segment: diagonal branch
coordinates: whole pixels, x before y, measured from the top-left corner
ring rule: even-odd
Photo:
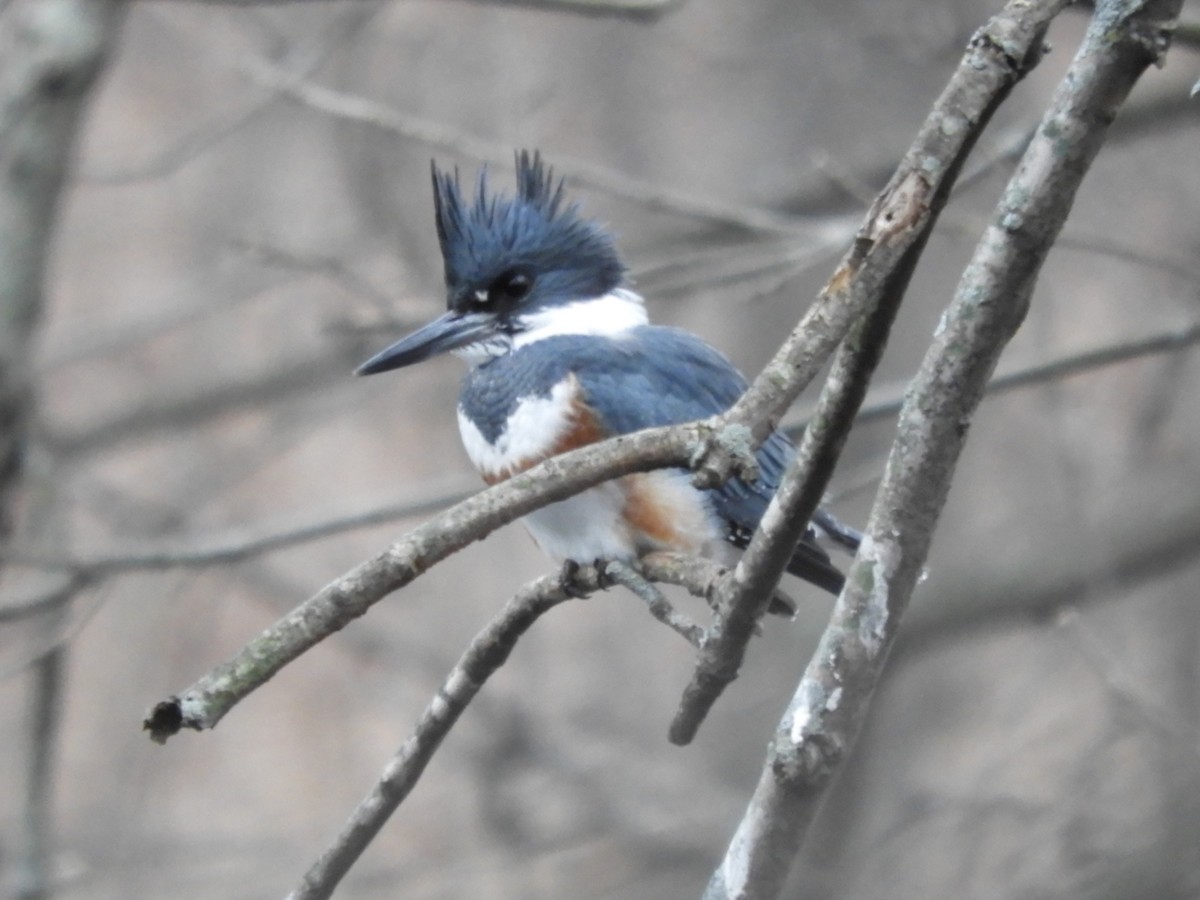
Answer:
[[[977,35],[876,206],[878,234],[860,232],[859,245],[867,258],[883,252],[896,261],[878,268],[879,278],[871,287],[871,315],[861,321],[839,353],[796,457],[741,562],[719,590],[718,613],[669,731],[671,741],[682,744],[690,742],[714,702],[739,671],[750,636],[822,496],[874,370],[916,264],[970,150],[1000,104],[1038,58],[1045,21],[1012,6]],[[946,145],[948,132],[955,136],[954,151],[940,169],[930,169],[930,149]],[[842,271],[837,272],[826,291],[836,290]]]
[[[330,897],[335,887],[414,787],[437,748],[488,678],[504,664],[517,641],[543,614],[572,597],[560,577],[546,576],[532,583],[512,597],[502,610],[474,639],[436,693],[410,735],[384,769],[380,779],[356,809],[331,846],[304,874],[300,886],[289,895],[289,900],[314,900]],[[581,592],[592,592],[600,588],[599,573],[592,567],[582,567],[574,574],[572,588]]]
[[[722,579],[715,591],[715,618],[697,657],[695,669],[668,732],[672,743],[689,744],[715,701],[738,674],[750,640],[769,605],[773,593],[824,494],[884,347],[924,240],[913,246],[909,264],[896,269],[896,282],[874,311],[857,323],[838,352],[796,456],[784,476],[742,558],[729,576]]]
[[[511,159],[512,148],[509,144],[465,134],[442,123],[411,114],[374,100],[321,85],[266,60],[253,58],[245,63],[246,75],[257,84],[310,109],[341,120],[361,124],[445,151],[499,164],[507,164]],[[648,207],[753,233],[797,235],[821,230],[820,225],[792,215],[728,203],[633,178],[609,168],[580,159],[556,155],[556,164],[569,174],[569,182],[590,186]]]
[[[776,731],[754,797],[704,895],[707,900],[777,897],[795,854],[833,776],[857,736],[905,607],[917,582],[972,417],[1002,350],[1024,317],[1038,273],[1065,220],[1080,183],[1102,143],[1116,111],[1143,70],[1162,54],[1180,1],[1112,2],[1098,4],[1094,21],[980,243],[908,395],[895,440],[862,547],[826,631]],[[1064,5],[1058,1],[1041,4],[1039,14],[1047,17]]]
[[[414,787],[437,748],[488,678],[504,664],[519,638],[547,611],[579,594],[590,594],[602,589],[613,579],[639,594],[656,592],[650,580],[680,584],[703,597],[723,568],[708,560],[690,559],[663,552],[647,555],[641,564],[645,578],[631,567],[611,563],[604,574],[591,565],[574,569],[568,589],[561,576],[544,576],[521,589],[474,639],[440,687],[409,736],[385,768],[375,786],[361,802],[330,847],[312,865],[288,900],[321,900],[330,896],[339,882]],[[684,621],[660,595],[651,602],[652,614],[690,640],[700,629]]]

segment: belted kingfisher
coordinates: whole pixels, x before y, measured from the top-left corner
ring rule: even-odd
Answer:
[[[470,363],[458,402],[458,422],[466,452],[487,483],[494,484],[561,452],[636,430],[706,418],[727,410],[745,390],[745,379],[722,354],[696,336],[682,330],[649,324],[642,297],[633,291],[611,234],[565,201],[564,186],[536,153],[516,154],[516,196],[510,197],[490,191],[486,167],[480,171],[473,201],[464,196],[457,174],[431,167],[437,231],[444,263],[448,312],[364,362],[357,374],[369,375],[407,366],[448,351]],[[787,438],[775,431],[758,450],[759,480],[750,483],[736,478],[713,490],[696,489],[684,469],[631,474],[528,514],[523,523],[541,548],[559,563],[634,559],[645,552],[663,549],[710,556],[725,542],[744,549],[758,524],[794,451]],[[862,537],[821,509],[795,550],[788,571],[836,595],[845,581],[817,540],[819,533],[852,551]]]

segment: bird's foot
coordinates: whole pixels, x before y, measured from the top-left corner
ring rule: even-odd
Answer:
[[[559,577],[560,587],[567,595],[576,599],[587,599],[591,593],[580,584],[579,574],[582,567],[574,560],[568,559],[563,562]]]
[[[597,583],[600,590],[605,590],[617,583],[613,577],[608,572],[609,559],[597,558],[592,562],[597,574]]]
[[[585,578],[582,573],[584,568],[579,562],[569,559],[564,561],[559,576],[560,587],[568,595],[576,599],[586,599],[596,590],[605,590],[617,583],[612,577],[607,574],[608,560],[596,558],[591,565],[595,572],[594,578]]]

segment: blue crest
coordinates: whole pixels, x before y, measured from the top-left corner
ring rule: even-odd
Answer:
[[[525,308],[602,296],[622,284],[625,270],[610,234],[597,223],[580,217],[578,204],[567,203],[562,179],[556,180],[537,152],[520,151],[516,155],[516,195],[511,197],[491,191],[486,166],[479,171],[473,203],[464,199],[457,169],[450,173],[431,166],[437,231],[443,258],[449,308],[455,309],[468,303],[471,292],[486,288],[497,279],[517,269],[529,273],[535,284]]]

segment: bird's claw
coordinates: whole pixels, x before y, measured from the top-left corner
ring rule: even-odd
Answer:
[[[563,562],[559,577],[560,586],[564,593],[575,599],[587,599],[591,593],[581,587],[578,582],[578,577],[581,566],[574,560],[568,559]]]
[[[593,561],[592,567],[595,571],[594,583],[583,579],[579,576],[583,567],[578,561],[568,559],[563,563],[559,577],[559,584],[564,593],[576,599],[587,599],[596,589],[605,590],[617,583],[607,572],[608,560],[598,558]]]
[[[617,583],[613,577],[608,572],[609,561],[602,558],[597,558],[592,562],[597,574],[597,584],[600,590],[605,590]]]

